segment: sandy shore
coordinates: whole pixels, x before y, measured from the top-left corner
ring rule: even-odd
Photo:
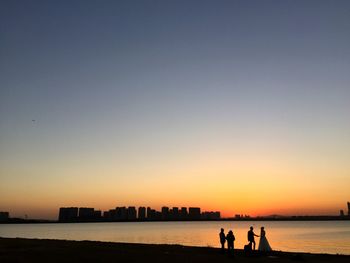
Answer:
[[[295,261],[308,262],[350,262],[350,256],[319,254],[278,252],[274,252],[270,255],[263,255],[255,254],[250,257],[245,257],[242,250],[236,250],[236,256],[233,258],[225,254],[221,254],[219,249],[206,247],[192,247],[176,245],[159,245],[137,244],[84,241],[44,240],[36,239],[0,238],[0,263],[31,262],[108,262],[190,262],[230,262],[234,261],[239,262],[291,262]]]

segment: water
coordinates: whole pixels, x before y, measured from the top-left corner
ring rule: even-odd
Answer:
[[[260,234],[260,227],[265,225],[266,235],[273,249],[285,251],[342,254],[346,254],[350,255],[350,221],[297,221],[287,222],[283,221],[261,222],[257,221],[247,222],[238,222],[216,221],[214,222],[140,222],[108,223],[78,223],[56,224],[0,224],[0,237],[7,237],[41,238],[54,239],[81,240],[90,240],[120,242],[137,243],[168,244],[178,244],[194,246],[202,246],[219,247],[218,235],[221,227],[224,227],[226,234],[231,228],[236,236],[235,248],[242,248],[247,242],[247,232],[252,224],[256,234]],[[257,246],[260,238],[256,238]]]

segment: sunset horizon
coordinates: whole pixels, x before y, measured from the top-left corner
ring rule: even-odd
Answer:
[[[294,261],[320,263],[350,263],[350,0],[64,0],[0,0],[0,262],[34,263],[95,262],[239,263],[289,263]]]
[[[220,211],[223,218],[245,213],[251,216],[280,215],[338,215],[350,199],[350,87],[350,1],[218,1],[131,1],[0,1],[1,40],[0,47],[0,211],[8,211],[12,217],[56,220],[60,206],[93,207],[104,211],[117,206],[175,207],[194,206],[210,211]]]
[[[3,209],[0,211],[8,211],[12,218],[32,219],[49,220],[57,220],[58,218],[60,207],[74,207],[81,208],[90,207],[101,211],[102,213],[118,207],[149,207],[160,212],[162,207],[167,207],[171,208],[176,207],[180,208],[183,207],[199,207],[202,212],[207,212],[216,211],[221,213],[221,218],[233,218],[237,215],[246,216],[253,218],[258,217],[266,217],[275,215],[284,217],[295,216],[339,216],[339,211],[342,210],[347,214],[347,209],[346,202],[342,202],[336,207],[332,207],[330,204],[326,205],[320,205],[316,202],[314,205],[304,206],[296,205],[283,207],[282,205],[277,205],[277,207],[271,207],[254,208],[241,206],[237,205],[237,208],[243,207],[240,209],[235,209],[234,206],[223,206],[225,205],[217,206],[206,206],[205,204],[184,202],[175,204],[169,203],[150,205],[141,202],[133,203],[126,203],[112,202],[108,205],[104,204],[100,204],[97,202],[89,202],[73,201],[48,208],[46,207],[32,207],[18,208],[17,210]]]

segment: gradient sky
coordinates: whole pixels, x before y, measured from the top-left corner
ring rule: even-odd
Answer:
[[[23,1],[1,0],[0,8],[0,210],[9,211],[12,216],[36,218],[56,218],[59,206],[90,206],[104,210],[119,206],[151,206],[158,209],[162,206],[199,206],[206,210],[220,210],[225,217],[240,213],[255,215],[277,214],[338,214],[350,197],[350,1],[87,1]]]

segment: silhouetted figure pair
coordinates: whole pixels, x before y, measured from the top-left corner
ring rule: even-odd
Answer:
[[[231,229],[225,237],[224,229],[222,227],[221,230],[219,234],[220,241],[221,245],[221,252],[224,253],[225,249],[225,244],[227,240],[227,246],[229,255],[234,255],[234,245],[235,237],[233,234],[232,230]]]

